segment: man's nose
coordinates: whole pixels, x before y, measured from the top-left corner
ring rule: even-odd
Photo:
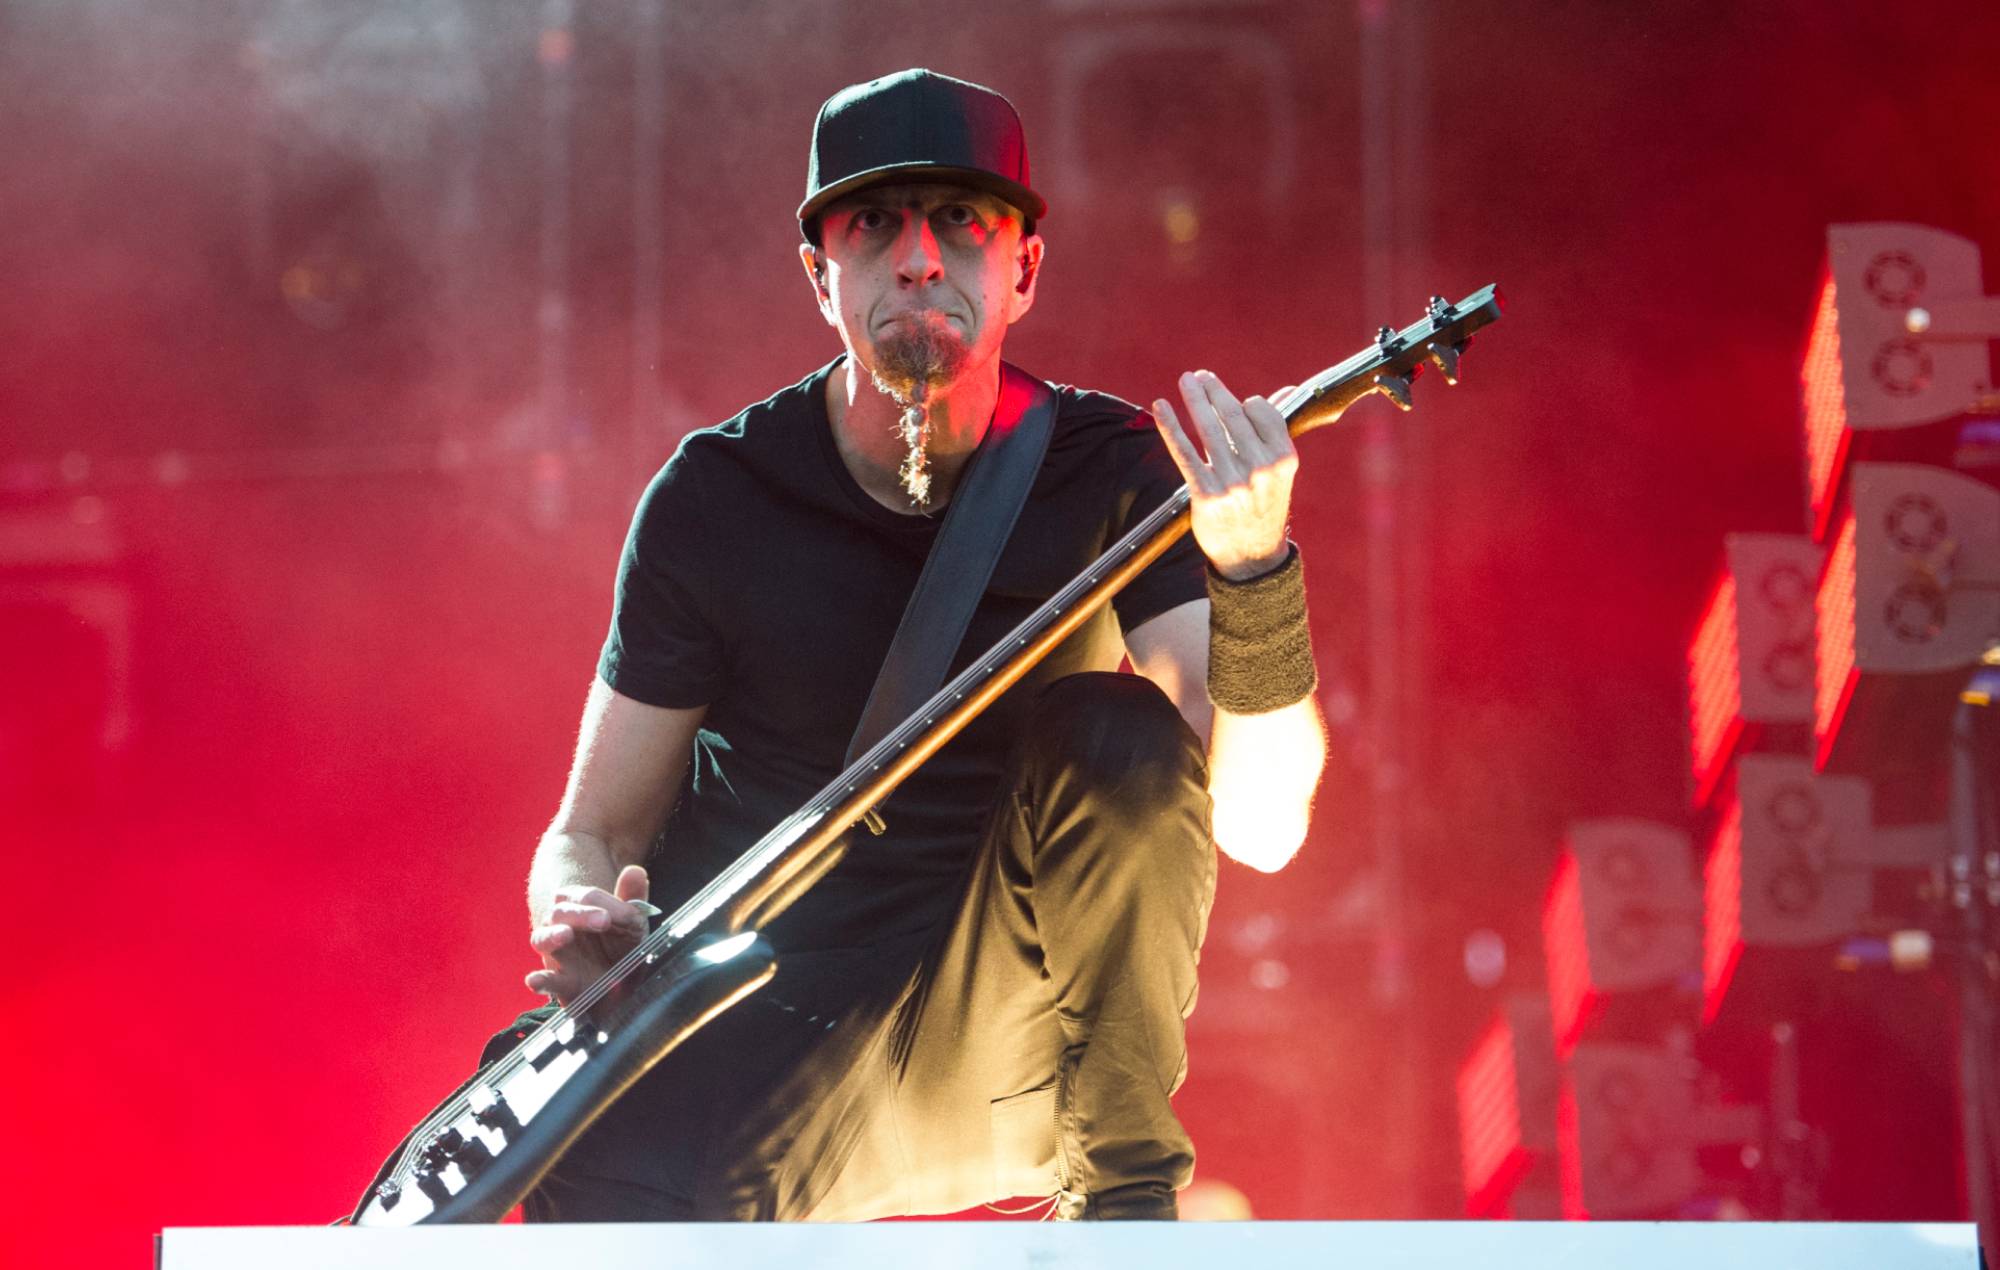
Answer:
[[[942,278],[941,252],[928,216],[910,216],[906,220],[898,241],[897,266],[899,280],[909,285],[921,285]]]

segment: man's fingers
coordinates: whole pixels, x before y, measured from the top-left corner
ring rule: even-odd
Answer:
[[[641,920],[628,901],[644,900],[649,892],[649,880],[644,868],[636,866],[626,866],[614,883],[617,895],[595,887],[567,887],[558,889],[550,909],[549,920],[596,931],[631,925]]]
[[[1181,388],[1185,404],[1200,433],[1209,463],[1221,486],[1233,484],[1242,478],[1243,465],[1237,456],[1237,447],[1219,414],[1215,403],[1210,397],[1206,372],[1192,372],[1182,377]]]
[[[1203,459],[1187,435],[1170,405],[1164,398],[1154,400],[1152,412],[1158,429],[1174,462],[1188,485],[1198,492],[1210,489]]]
[[[556,968],[544,968],[526,973],[523,982],[531,992],[553,998],[557,1003],[566,1005],[577,993],[583,985],[577,976]]]
[[[603,930],[611,924],[611,913],[602,907],[588,904],[560,902],[551,906],[549,916],[550,922],[592,930]]]
[[[1293,451],[1290,436],[1285,421],[1276,403],[1254,395],[1243,403],[1243,412],[1256,434],[1267,462]]]
[[[646,899],[650,881],[642,866],[626,866],[614,882],[615,895],[598,887],[578,886],[558,888],[543,924],[530,929],[529,947],[546,961],[543,968],[528,973],[523,980],[530,990],[566,1001],[585,981],[623,954],[643,931],[645,923],[631,902]]]
[[[621,870],[614,884],[615,897],[623,901],[645,900],[649,893],[649,878],[646,870],[638,865],[627,865]]]
[[[573,944],[576,938],[576,931],[572,926],[560,924],[552,924],[533,928],[529,940],[532,949],[542,955],[550,955]]]
[[[559,903],[563,903],[602,908],[610,907],[618,901],[618,897],[600,888],[592,886],[573,886],[559,888],[554,892],[553,899]]]
[[[1238,400],[1221,380],[1211,372],[1201,372],[1199,378],[1201,388],[1231,444],[1231,448],[1238,461],[1239,476],[1269,461],[1268,440],[1250,419],[1244,402]]]

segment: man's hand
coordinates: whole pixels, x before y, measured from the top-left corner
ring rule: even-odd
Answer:
[[[544,968],[527,974],[525,981],[528,988],[565,1004],[633,947],[648,933],[647,916],[630,902],[647,898],[650,882],[644,868],[630,864],[620,871],[611,894],[597,887],[568,886],[557,889],[545,925],[536,926],[530,933],[530,946],[540,955]]]
[[[1261,395],[1239,402],[1211,371],[1185,373],[1179,381],[1182,397],[1200,435],[1206,458],[1196,448],[1169,404],[1162,397],[1152,404],[1155,421],[1191,492],[1192,533],[1213,568],[1226,579],[1243,580],[1275,568],[1284,562],[1291,490],[1298,458],[1279,408]],[[1281,401],[1294,390],[1287,388],[1274,395]]]

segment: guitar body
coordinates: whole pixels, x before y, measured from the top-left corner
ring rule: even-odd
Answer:
[[[434,1111],[394,1152],[352,1216],[358,1226],[497,1221],[526,1195],[577,1137],[637,1079],[718,1013],[770,980],[776,969],[775,953],[760,937],[747,934],[691,945],[627,974],[616,989],[584,1010],[563,1012],[479,1072]]]

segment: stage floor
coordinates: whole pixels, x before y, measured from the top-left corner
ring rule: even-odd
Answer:
[[[1440,1267],[1619,1270],[1792,1270],[1975,1270],[1979,1260],[1971,1224],[1751,1223],[1306,1222],[1053,1224],[928,1222],[863,1225],[632,1224],[426,1227],[404,1230],[311,1227],[171,1228],[160,1237],[158,1270],[330,1270],[364,1264],[372,1270],[429,1270],[448,1265],[477,1265],[486,1270],[580,1264],[596,1270],[658,1270],[677,1267],[819,1267],[825,1270],[879,1270],[883,1265],[998,1270],[1144,1266],[1150,1270],[1226,1266],[1274,1270],[1331,1266],[1392,1270]]]

